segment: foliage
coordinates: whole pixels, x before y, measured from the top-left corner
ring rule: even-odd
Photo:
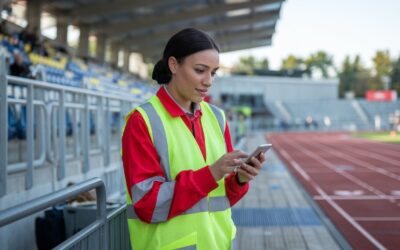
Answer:
[[[400,94],[400,56],[395,60],[391,59],[389,52],[382,50],[378,50],[372,59],[373,67],[369,69],[363,65],[361,58],[357,55],[354,57],[346,56],[339,68],[335,68],[333,61],[333,57],[324,51],[318,51],[310,55],[304,59],[291,54],[282,60],[281,66],[279,71],[268,70],[268,60],[257,59],[252,56],[242,57],[239,62],[234,65],[232,73],[237,74],[253,75],[255,74],[266,75],[300,77],[306,74],[312,77],[319,76],[323,78],[333,77],[339,79],[339,94],[342,98],[346,92],[353,92],[356,97],[364,97],[366,91],[370,89],[377,90],[385,89],[385,81],[390,81],[390,89],[396,90]]]
[[[361,58],[357,55],[352,62],[351,58],[348,56],[346,57],[338,74],[339,80],[340,80],[339,85],[339,94],[342,98],[345,93],[350,91],[354,92],[356,97],[362,97],[365,95],[365,91],[369,89],[369,85],[370,81],[369,82],[370,75],[369,71],[364,67],[361,61]]]
[[[373,60],[375,75],[380,78],[380,77],[385,76],[389,76],[391,72],[392,68],[392,63],[390,59],[390,56],[388,51],[377,51],[375,54],[375,55],[372,60]]]
[[[240,61],[234,65],[233,68],[232,72],[235,73],[249,75],[254,75],[254,70],[259,69],[268,69],[269,67],[269,63],[268,59],[258,59],[253,56],[245,56],[247,57],[242,57],[238,60]]]
[[[392,71],[390,77],[391,85],[391,89],[396,90],[399,96],[400,94],[400,54],[397,60],[393,61],[392,66]]]
[[[281,69],[282,70],[301,70],[303,67],[303,59],[300,58],[293,55],[289,55],[288,57],[282,60]]]
[[[333,57],[327,54],[326,52],[322,51],[318,51],[315,53],[310,55],[304,62],[305,65],[309,72],[313,74],[319,73],[323,78],[328,78],[329,76],[329,69],[332,68],[333,70]]]

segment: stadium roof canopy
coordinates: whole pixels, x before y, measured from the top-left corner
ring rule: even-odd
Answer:
[[[224,52],[270,45],[273,36],[283,0],[146,0],[42,0],[42,9],[53,14],[58,18],[68,18],[69,22],[79,27],[84,26],[89,27],[90,33],[97,35],[105,35],[113,44],[131,51],[141,53],[145,58],[152,59],[160,58],[163,49],[169,37],[180,29],[187,27],[194,27],[204,30],[214,37]]]

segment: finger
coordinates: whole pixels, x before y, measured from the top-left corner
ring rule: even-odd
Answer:
[[[257,169],[260,169],[261,167],[261,163],[257,158],[253,157],[250,159],[250,162],[246,163]]]
[[[239,159],[235,158],[230,160],[229,159],[228,164],[230,166],[238,166],[243,162]]]
[[[258,161],[259,159],[260,163],[263,163],[264,162],[266,158],[265,157],[265,153],[261,153],[258,158]]]
[[[236,150],[230,153],[233,158],[247,158],[248,156],[248,154],[240,150]]]
[[[239,167],[241,168],[250,174],[254,176],[258,175],[259,174],[259,170],[258,169],[251,166],[252,165],[244,164],[243,164]]]
[[[254,176],[248,173],[248,172],[241,168],[238,168],[237,170],[238,174],[241,174],[245,179],[249,180],[253,180],[254,178]]]

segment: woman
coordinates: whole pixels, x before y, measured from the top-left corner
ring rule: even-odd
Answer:
[[[231,207],[242,198],[249,188],[248,182],[257,175],[265,158],[264,155],[251,159],[251,165],[243,163],[241,159],[247,157],[245,153],[233,150],[229,131],[223,111],[202,101],[207,96],[219,64],[219,50],[215,42],[206,33],[189,27],[171,37],[166,46],[162,58],[155,66],[152,77],[160,84],[165,85],[148,102],[138,107],[128,114],[122,140],[122,153],[127,191],[127,209],[131,243],[134,249],[229,249],[233,247],[236,229],[231,218]]]

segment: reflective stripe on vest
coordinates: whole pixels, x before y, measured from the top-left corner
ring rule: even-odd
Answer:
[[[159,116],[153,106],[149,103],[146,103],[140,106],[146,113],[150,120],[153,137],[153,144],[155,147],[157,152],[160,157],[161,162],[161,166],[164,171],[167,181],[171,180],[168,149],[167,141],[166,136],[162,122]]]
[[[212,212],[223,211],[229,208],[230,206],[229,200],[228,200],[226,196],[220,196],[218,197],[209,197],[207,200],[207,197],[206,197],[202,199],[198,202],[191,208],[185,211],[183,214],[190,214],[204,212]],[[138,219],[138,218],[134,210],[134,208],[132,204],[128,205],[127,206],[127,218],[130,219]],[[157,202],[158,204],[158,199]],[[169,213],[169,208],[168,211]]]

